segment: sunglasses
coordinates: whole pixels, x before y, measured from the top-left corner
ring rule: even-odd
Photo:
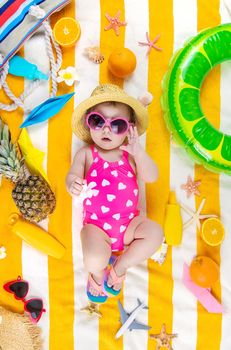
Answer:
[[[123,134],[127,132],[129,128],[132,123],[131,123],[126,119],[122,117],[117,117],[111,120],[109,120],[105,119],[103,115],[97,112],[90,112],[86,117],[86,122],[89,128],[93,130],[99,130],[103,128],[104,126],[108,126],[113,133],[116,134]]]
[[[17,280],[14,280],[7,283],[3,285],[3,288],[8,292],[14,294],[15,299],[20,300],[24,303],[24,310],[28,312],[30,316],[30,320],[34,323],[38,322],[42,315],[42,313],[46,311],[43,307],[43,303],[42,299],[38,298],[33,298],[28,300],[24,300],[28,292],[29,288],[29,283],[21,278],[22,277],[18,276]]]

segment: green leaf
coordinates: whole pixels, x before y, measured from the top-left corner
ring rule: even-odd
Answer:
[[[8,144],[10,140],[9,130],[8,125],[5,124],[3,127],[2,134],[2,139],[7,141]]]
[[[7,162],[6,158],[0,157],[0,164],[7,164]]]
[[[3,146],[0,146],[0,155],[4,157],[5,158],[9,157],[8,156],[8,154],[6,150]]]

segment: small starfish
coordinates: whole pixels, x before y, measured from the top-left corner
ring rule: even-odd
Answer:
[[[87,312],[91,317],[94,314],[98,316],[98,317],[102,317],[102,314],[99,312],[98,305],[94,303],[90,302],[88,306],[85,307],[80,309],[81,312]]]
[[[159,334],[150,334],[150,337],[156,340],[157,342],[156,350],[158,350],[164,347],[170,350],[173,350],[170,343],[171,339],[177,337],[177,334],[170,334],[166,333],[166,326],[164,323],[161,328],[161,330]]]
[[[195,181],[194,182],[189,174],[186,184],[181,185],[181,188],[185,190],[187,193],[187,198],[188,198],[193,194],[200,196],[201,193],[200,192],[198,188],[199,185],[200,187],[201,181],[202,180]]]
[[[154,48],[158,51],[162,51],[163,49],[155,45],[155,44],[158,40],[160,38],[160,34],[159,34],[155,37],[153,41],[150,40],[148,32],[146,32],[146,36],[147,42],[138,42],[140,46],[148,46],[147,54],[148,56],[152,48]]]
[[[116,35],[118,36],[119,34],[119,27],[121,26],[125,26],[128,24],[124,21],[120,21],[119,19],[120,15],[120,9],[114,17],[110,16],[107,12],[105,15],[109,22],[110,22],[109,25],[104,28],[105,31],[112,29],[114,30]]]
[[[199,231],[201,226],[200,221],[207,218],[216,217],[218,216],[214,214],[208,214],[202,215],[201,212],[204,206],[206,200],[204,197],[201,202],[197,211],[195,212],[186,206],[181,203],[181,206],[191,217],[187,222],[183,224],[183,228],[185,229],[186,228],[195,221],[196,221],[196,225]]]

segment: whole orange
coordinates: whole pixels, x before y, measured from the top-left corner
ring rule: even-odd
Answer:
[[[134,53],[130,50],[126,48],[116,48],[110,55],[108,61],[108,67],[112,74],[120,78],[124,78],[128,76],[135,70],[136,66],[136,57]]]
[[[217,264],[210,258],[206,256],[198,256],[193,259],[191,263],[189,273],[190,271],[190,276],[193,282],[202,287],[207,288],[211,287],[218,279],[219,277],[219,268]]]

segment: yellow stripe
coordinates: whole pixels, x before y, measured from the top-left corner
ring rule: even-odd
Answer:
[[[207,349],[212,350],[220,350],[222,316],[217,314],[210,314],[198,303],[198,327],[197,350]],[[212,71],[206,79],[202,89],[201,99],[203,110],[210,121],[216,128],[219,128],[220,104],[220,65]],[[219,216],[220,212],[219,195],[219,174],[214,174],[206,170],[201,166],[195,166],[195,179],[201,179],[202,183],[200,187],[201,193],[201,197],[196,199],[196,203],[197,209],[202,198],[206,197],[206,202],[203,213],[215,213]],[[212,27],[220,24],[219,7],[219,0],[213,0],[208,3],[202,0],[198,0],[198,31],[208,27]],[[220,248],[211,248],[203,242],[200,236],[200,232],[197,232],[197,255],[205,255],[210,257],[220,265]],[[212,288],[212,292],[220,301],[221,295],[221,287],[219,282]]]
[[[3,284],[11,280],[17,279],[18,275],[22,275],[21,253],[22,243],[21,239],[12,233],[7,225],[9,215],[13,212],[19,212],[13,201],[11,196],[11,192],[14,186],[9,180],[3,179],[2,184],[0,187],[0,247],[3,246],[7,249],[7,256],[4,260],[0,260],[0,304],[14,311],[21,312],[23,311],[23,303],[14,299],[12,294],[5,292],[2,287]],[[2,110],[0,115],[2,119],[9,127],[11,133],[12,141],[15,142],[20,134],[19,126],[23,120],[23,110],[18,108],[14,111],[9,113]],[[15,94],[17,96],[23,92],[24,88],[24,83],[23,79],[8,74],[7,81],[9,86]],[[0,101],[7,104],[12,103],[5,95],[2,89],[0,89]],[[19,50],[18,54],[23,57],[23,50]]]
[[[115,16],[119,9],[121,13],[120,16],[120,20],[125,20],[124,0],[108,1],[100,0],[101,13],[101,21],[100,42],[100,46],[102,51],[105,56],[105,60],[100,66],[100,83],[112,83],[117,85],[121,87],[123,86],[123,79],[117,78],[112,75],[108,70],[107,64],[108,58],[110,54],[115,48],[124,47],[125,27],[119,27],[119,37],[115,33],[113,29],[106,31],[104,29],[109,23],[105,15],[106,12],[111,16]],[[107,302],[104,305],[100,306],[100,310],[104,316],[99,320],[99,350],[122,349],[123,346],[122,337],[116,340],[114,336],[118,330],[119,324],[118,320],[120,319],[117,303],[118,298],[120,299],[122,303],[123,297],[122,293],[116,298],[108,298]]]
[[[123,86],[123,79],[118,78],[111,74],[108,68],[107,62],[110,54],[113,50],[117,48],[124,47],[124,42],[125,28],[127,27],[121,26],[119,29],[119,36],[116,35],[113,29],[105,31],[104,28],[108,26],[109,22],[105,15],[106,13],[113,17],[117,14],[118,10],[120,10],[120,20],[125,21],[124,4],[124,0],[118,0],[114,2],[112,1],[106,1],[100,0],[101,14],[101,20],[100,43],[100,47],[102,52],[105,56],[105,61],[100,66],[100,83],[112,83],[117,85],[121,87]]]
[[[65,349],[72,350],[74,346],[73,326],[74,318],[74,282],[72,252],[72,214],[71,199],[65,188],[65,178],[70,168],[71,160],[72,140],[71,119],[73,111],[74,100],[72,98],[58,115],[49,120],[48,139],[48,177],[55,193],[57,202],[55,212],[50,216],[49,225],[49,232],[55,236],[67,248],[67,252],[62,260],[57,260],[50,257],[48,261],[49,275],[49,294],[50,316],[50,349],[55,350]],[[52,27],[59,18],[66,16],[75,17],[75,6],[73,1],[60,12],[52,16]],[[63,59],[62,68],[75,65],[74,56],[74,46],[73,48],[63,49]],[[69,88],[64,83],[59,86],[59,95],[72,92],[74,88]]]
[[[148,184],[146,193],[147,203],[147,214],[149,218],[154,220],[162,225],[164,216],[165,208],[168,199],[169,189],[170,153],[170,145],[169,134],[164,123],[162,113],[160,102],[161,93],[161,83],[163,76],[167,69],[168,65],[173,49],[173,13],[172,0],[161,1],[163,0],[153,1],[149,0],[149,26],[150,38],[153,39],[157,34],[161,34],[161,37],[157,44],[164,49],[162,53],[152,50],[149,56],[148,89],[154,96],[154,100],[149,109],[149,127],[147,133],[147,140],[146,147],[148,153],[158,165],[159,171],[159,180],[154,184]],[[172,272],[172,255],[171,248],[169,248],[167,258],[164,264],[160,266],[156,263],[149,261],[149,325],[152,326],[151,333],[159,333],[162,323],[166,323],[167,331],[171,333],[172,325],[172,293],[173,289]],[[154,349],[155,345],[153,340],[149,338],[148,343],[148,349]]]

